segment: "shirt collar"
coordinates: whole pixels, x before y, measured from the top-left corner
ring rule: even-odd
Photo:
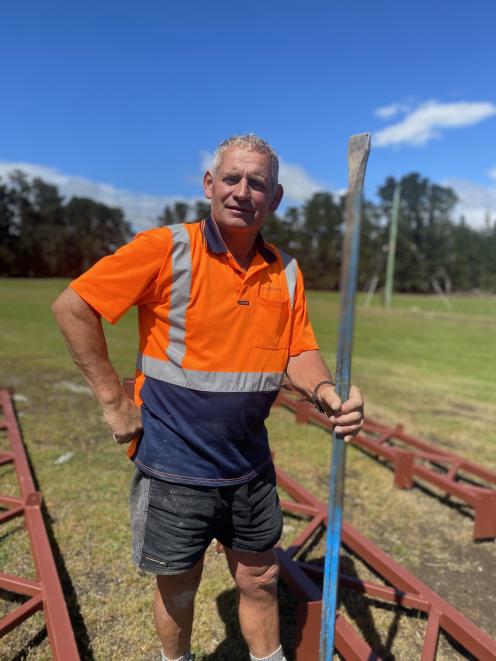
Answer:
[[[227,253],[228,251],[221,236],[213,217],[209,214],[204,223],[204,236],[208,249],[215,254],[220,254]],[[257,250],[268,263],[274,262],[277,258],[273,251],[268,247],[263,238],[261,233],[259,232],[255,240]]]

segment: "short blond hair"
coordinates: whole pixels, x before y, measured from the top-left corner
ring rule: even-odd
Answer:
[[[269,143],[252,133],[244,135],[235,135],[230,137],[219,144],[215,151],[212,163],[212,173],[217,174],[223,154],[229,147],[237,147],[254,150],[259,153],[266,154],[270,160],[270,168],[272,189],[275,189],[278,183],[279,165],[278,155]]]

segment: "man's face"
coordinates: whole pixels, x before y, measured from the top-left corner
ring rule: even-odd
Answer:
[[[246,231],[256,234],[266,219],[270,212],[275,211],[282,197],[283,191],[281,185],[276,185],[275,190],[271,180],[270,159],[268,155],[249,149],[233,146],[224,151],[216,174],[206,171],[204,178],[204,190],[206,198],[211,200],[212,214],[219,228],[228,233]]]

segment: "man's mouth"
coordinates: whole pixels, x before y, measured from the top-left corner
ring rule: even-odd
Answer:
[[[234,211],[241,213],[254,213],[254,210],[252,209],[248,209],[232,206],[227,206],[228,209]]]

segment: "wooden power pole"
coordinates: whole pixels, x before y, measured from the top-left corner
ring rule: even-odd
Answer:
[[[398,221],[401,196],[401,185],[397,184],[394,192],[390,225],[389,243],[388,252],[386,276],[384,295],[384,307],[390,307],[393,293],[394,272]]]

